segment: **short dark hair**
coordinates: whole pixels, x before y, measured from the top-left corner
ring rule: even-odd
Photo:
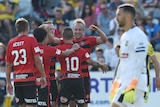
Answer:
[[[135,7],[131,4],[126,3],[126,4],[119,5],[118,8],[118,9],[123,8],[124,12],[131,14],[132,18],[135,19],[136,12]]]
[[[66,27],[66,29],[65,27],[62,34],[64,39],[69,40],[73,38],[73,31],[70,27]]]
[[[47,32],[42,28],[36,28],[33,32],[34,37],[36,38],[39,43],[42,42],[47,35]]]
[[[15,23],[16,31],[19,33],[24,32],[28,29],[29,25],[29,24],[28,20],[27,20],[23,18],[18,18],[20,19],[17,19]]]
[[[113,46],[113,38],[108,38],[108,42],[110,42]]]

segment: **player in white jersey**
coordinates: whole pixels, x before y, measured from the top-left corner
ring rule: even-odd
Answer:
[[[142,30],[135,26],[134,22],[135,14],[135,8],[130,4],[122,4],[124,5],[120,5],[117,9],[116,16],[119,26],[123,28],[125,31],[121,38],[120,43],[120,61],[118,67],[117,72],[112,85],[109,98],[111,103],[111,107],[143,107],[144,101],[144,94],[146,90],[147,92],[147,80],[146,69],[146,65],[145,60],[147,55],[148,45],[148,41],[146,36]]]

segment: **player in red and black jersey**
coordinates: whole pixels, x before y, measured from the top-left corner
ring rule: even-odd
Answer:
[[[57,81],[55,77],[55,64],[57,60],[56,56],[52,56],[50,60],[50,72],[49,70],[50,78],[50,91],[51,97],[50,99],[52,103],[52,105],[51,103],[52,107],[56,107],[57,103],[56,105],[57,102],[56,102],[58,99],[58,92]],[[47,21],[45,22],[41,25],[38,27],[41,28],[45,29],[47,33],[48,41],[47,45],[53,42],[50,41],[53,41],[54,33],[55,29],[53,24],[52,21]],[[74,45],[72,49],[76,49],[75,50],[79,48],[79,47],[78,45]],[[68,52],[69,53],[70,53],[69,51],[71,50],[67,50],[64,52],[66,56]]]
[[[73,41],[75,43],[77,43],[90,54],[91,50],[97,45],[104,43],[107,41],[107,37],[104,32],[101,31],[97,26],[93,25],[90,26],[89,29],[92,30],[96,31],[98,33],[99,37],[91,36],[84,35],[85,25],[85,24],[84,20],[80,19],[75,19],[73,23],[74,38]],[[90,101],[90,77],[88,68],[88,64],[84,61],[82,63],[82,68],[83,76],[85,91],[85,99],[86,105],[84,106],[88,106],[87,105]],[[53,41],[56,44],[62,44],[64,43],[63,40],[58,38],[54,38]],[[72,103],[71,105],[73,105]]]
[[[37,68],[40,73],[41,78],[40,79],[41,83],[41,87],[44,88],[46,85],[46,77],[40,58],[39,53],[40,55],[40,50],[37,43],[36,39],[33,37],[31,37],[27,36],[29,32],[29,24],[27,20],[23,18],[20,18],[16,20],[15,26],[18,33],[19,33],[18,36],[9,41],[6,51],[6,69],[7,87],[7,91],[9,94],[13,94],[13,87],[11,83],[10,76],[12,68],[13,66],[14,72],[14,79],[15,95],[16,101],[19,105],[21,107],[29,106],[32,107],[36,107],[37,100],[36,99],[36,76]]]
[[[101,64],[97,62],[91,60],[89,54],[85,49],[81,48],[79,49],[70,55],[66,57],[62,56],[58,57],[59,61],[61,65],[61,71],[60,76],[61,80],[60,97],[61,106],[64,107],[68,107],[69,102],[71,99],[72,94],[75,98],[77,103],[80,107],[83,107],[85,102],[84,99],[84,94],[83,79],[82,81],[83,76],[82,69],[83,65],[81,64],[84,60],[85,61],[90,64],[94,65],[94,66],[102,68],[103,71],[105,71],[107,70],[107,66]],[[64,50],[72,47],[73,43],[73,32],[71,28],[65,28],[63,34],[63,36],[64,44],[57,46],[56,47],[62,50]]]
[[[48,42],[48,36],[46,30],[45,30],[42,28],[38,28],[36,29],[35,29],[33,33],[34,33],[34,36],[37,40],[39,44],[38,45],[40,49],[40,57],[44,67],[47,79],[47,87],[46,87],[42,89],[40,87],[40,83],[39,78],[40,74],[38,72],[37,74],[37,78],[38,94],[38,107],[43,107],[41,106],[45,107],[43,106],[48,107],[50,107],[49,101],[50,103],[49,97],[50,91],[49,87],[50,89],[50,79],[54,77],[49,75],[51,74],[50,71],[50,61],[53,56],[56,58],[57,57],[61,55],[63,56],[67,56],[75,51],[77,48],[74,47],[74,46],[67,50],[62,51],[59,49],[49,46],[47,46]],[[54,89],[54,88],[52,89],[52,88],[51,86],[51,90],[55,90]]]

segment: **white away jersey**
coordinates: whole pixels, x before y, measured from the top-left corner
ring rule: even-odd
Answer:
[[[133,27],[123,34],[120,41],[120,63],[118,67],[116,78],[121,81],[121,89],[123,89],[127,87],[129,85],[132,78],[135,77],[138,79],[138,84],[137,88],[139,89],[146,90],[147,88],[147,76],[144,69],[146,69],[145,59],[147,54],[148,45],[148,41],[146,36],[142,30],[141,30],[137,27]]]

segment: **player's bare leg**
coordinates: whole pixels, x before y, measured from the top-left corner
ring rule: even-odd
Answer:
[[[52,103],[52,107],[57,107],[57,104],[54,100]]]
[[[19,105],[19,107],[26,107],[26,104],[21,104],[23,105]]]
[[[120,106],[114,103],[112,103],[111,107],[120,107]]]
[[[27,105],[24,107],[38,107],[35,105]]]
[[[84,107],[88,107],[88,103],[86,103],[85,102]]]
[[[76,107],[76,102],[73,100],[72,99],[69,103],[69,107]]]
[[[59,107],[68,107],[68,105],[63,105],[63,104]]]

